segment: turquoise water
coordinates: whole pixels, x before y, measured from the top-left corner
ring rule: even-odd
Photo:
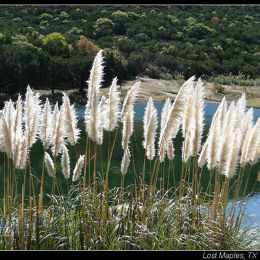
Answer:
[[[205,105],[205,119],[204,123],[206,124],[210,124],[211,121],[213,116],[216,111],[219,104],[220,103],[214,102],[207,102]],[[135,104],[134,107],[135,114],[134,117],[135,121],[142,121],[146,104]],[[155,106],[157,110],[158,114],[158,120],[160,120],[161,114],[164,104],[159,103],[155,103]],[[260,116],[260,109],[253,109],[253,117],[255,123]],[[79,118],[83,118],[85,109],[84,107],[79,107],[81,108],[77,108],[77,113],[78,111]]]

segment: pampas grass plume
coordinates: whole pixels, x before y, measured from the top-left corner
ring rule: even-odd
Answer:
[[[44,160],[47,170],[48,173],[50,177],[55,177],[55,169],[53,161],[50,156],[48,152],[45,152]]]
[[[165,102],[161,115],[160,131],[159,140],[162,139],[163,131],[165,126],[167,122],[168,115],[170,111],[171,107],[171,101],[169,97],[168,97]],[[167,146],[172,144],[165,144],[163,145],[158,150],[160,163],[164,161],[165,154],[167,150]]]
[[[112,131],[117,127],[119,115],[120,114],[119,110],[120,100],[120,94],[118,90],[119,86],[117,84],[117,80],[116,76],[113,80],[111,85],[109,89],[109,97],[107,101],[107,108],[105,111],[105,116],[108,120],[107,119],[107,123],[105,126],[105,130],[110,131]]]
[[[65,126],[67,133],[68,141],[71,145],[75,145],[78,141],[80,133],[80,129],[77,127],[77,123],[78,121],[76,111],[74,107],[74,103],[73,105],[70,104],[70,100],[66,93],[63,93],[63,97],[64,115],[64,120]]]
[[[155,143],[156,130],[158,125],[157,112],[156,108],[154,106],[152,97],[150,97],[146,107],[145,110],[143,122],[144,130],[144,137],[143,146],[146,152],[146,155],[149,160],[152,160],[155,155],[155,147],[154,141]]]
[[[127,114],[123,121],[122,138],[122,147],[125,151],[126,150],[130,141],[130,138],[133,132],[134,122],[134,113],[133,108],[130,108],[130,109]]]
[[[193,76],[190,78],[183,84],[178,93],[173,104],[172,105],[167,117],[167,119],[163,129],[160,131],[162,131],[160,135],[159,142],[159,154],[162,154],[162,152],[170,141],[172,139],[176,137],[178,131],[183,118],[183,110],[184,112],[186,106],[187,100],[193,87],[195,77]]]
[[[127,115],[129,111],[130,110],[131,110],[134,104],[140,85],[140,82],[136,82],[128,91],[126,96],[124,100],[121,112],[121,116],[120,121],[123,122]]]
[[[84,161],[85,155],[80,155],[80,156],[77,162],[73,172],[73,176],[72,180],[73,182],[77,181],[79,177],[83,167],[84,163]]]
[[[66,130],[64,126],[64,122],[65,116],[64,106],[61,106],[61,107],[60,111],[56,110],[54,115],[56,118],[55,122],[53,119],[53,128],[52,145],[52,152],[54,157],[55,157],[60,153],[62,152],[62,146],[65,145]]]
[[[68,150],[66,146],[64,144],[62,147],[62,156],[61,161],[62,167],[62,171],[65,178],[66,179],[68,179],[70,176],[70,160]]]
[[[36,141],[37,136],[39,128],[40,120],[41,107],[39,97],[39,93],[35,93],[30,87],[28,84],[24,105],[24,113],[25,129],[25,133],[27,136],[28,144],[28,148],[30,148]]]
[[[2,110],[0,114],[1,119],[1,123],[0,125],[1,129],[0,133],[1,137],[0,135],[1,150],[7,154],[8,158],[11,158],[12,154],[13,147],[13,143],[11,131],[9,130],[9,126],[8,121],[6,117],[6,116]]]
[[[130,152],[128,148],[129,147],[127,147],[124,152],[123,158],[121,164],[121,171],[122,175],[126,175],[128,168],[128,167],[130,163]]]
[[[43,144],[45,151],[50,146],[52,133],[51,132],[51,126],[54,121],[52,119],[51,106],[50,106],[48,98],[46,98],[46,103],[45,101],[44,107],[42,113],[42,117],[40,129],[40,138]]]
[[[99,51],[94,60],[90,75],[88,82],[88,101],[86,105],[85,113],[84,117],[85,123],[85,128],[88,135],[90,139],[98,144],[102,144],[103,138],[103,123],[101,119],[102,116],[101,113],[102,112],[100,104],[99,105],[100,88],[103,76],[103,60],[102,51],[103,50]]]
[[[26,136],[23,136],[21,142],[21,155],[19,159],[19,164],[18,162],[16,163],[20,166],[17,167],[20,169],[24,169],[26,165],[28,152],[28,141]]]

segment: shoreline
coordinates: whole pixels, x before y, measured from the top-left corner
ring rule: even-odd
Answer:
[[[142,77],[135,80],[126,81],[120,86],[119,90],[121,94],[121,102],[123,102],[125,96],[130,88],[138,81],[140,81],[139,95],[136,100],[136,104],[144,104],[148,102],[150,97],[152,95],[154,103],[164,103],[168,97],[173,101],[178,93],[180,88],[180,86],[177,81],[173,80],[163,80],[148,78],[142,78]],[[218,93],[214,87],[213,83],[207,82],[203,82],[205,86],[205,102],[212,103],[220,103],[225,95],[228,103],[239,98],[245,90],[242,86],[229,86],[223,85],[224,90],[223,93]],[[84,94],[78,92],[78,89],[59,90],[55,90],[53,96],[50,90],[46,90],[36,89],[34,90],[40,94],[40,98],[44,103],[46,98],[53,104],[62,102],[62,94],[63,92],[67,93],[70,98],[71,102],[78,106],[85,106],[87,101],[86,93],[87,89],[86,88]],[[249,87],[246,89],[247,101],[247,107],[252,107],[256,109],[260,109],[260,86],[255,86],[253,87]],[[18,98],[18,92],[14,95],[6,94],[0,94],[0,106],[3,107],[5,101],[11,99],[14,101]],[[100,88],[100,96],[104,95],[104,96],[108,98],[109,88]]]

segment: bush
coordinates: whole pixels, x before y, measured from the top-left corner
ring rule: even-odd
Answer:
[[[213,83],[213,87],[214,89],[216,94],[224,94],[225,90],[224,87],[219,84],[215,82]]]

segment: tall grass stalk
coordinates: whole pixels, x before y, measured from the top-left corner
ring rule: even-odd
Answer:
[[[3,153],[3,195],[1,209],[3,216],[0,226],[0,249],[81,249],[156,249],[244,249],[239,232],[245,211],[244,203],[251,179],[257,176],[252,176],[253,166],[257,161],[260,137],[258,131],[260,123],[252,124],[252,111],[245,112],[245,94],[237,102],[233,102],[227,110],[225,97],[215,113],[205,142],[201,142],[205,131],[203,123],[204,113],[204,87],[201,79],[196,80],[194,76],[183,84],[173,103],[167,98],[161,117],[160,132],[157,139],[157,112],[151,97],[147,104],[144,119],[143,143],[138,143],[134,128],[134,104],[142,82],[135,83],[128,91],[120,111],[119,87],[115,77],[111,84],[108,97],[100,97],[100,89],[103,78],[103,55],[101,50],[95,58],[88,82],[88,98],[84,118],[86,134],[85,151],[78,157],[79,151],[75,145],[80,142],[80,132],[74,106],[64,92],[61,108],[57,103],[52,111],[47,99],[42,109],[38,95],[28,85],[24,105],[24,115],[16,117],[13,125],[11,112],[21,115],[22,98],[20,97],[15,108],[11,100],[6,102],[0,116],[0,148]],[[123,152],[121,166],[121,179],[118,187],[112,187],[112,163],[115,150],[120,143]],[[43,147],[43,157],[42,168],[39,173],[34,171],[32,149],[37,140],[41,140]],[[175,157],[175,140],[180,129],[183,137],[182,154]],[[75,158],[76,162],[72,176],[69,158]],[[51,182],[49,201],[45,200],[48,181]],[[20,188],[19,170],[23,171],[23,178]],[[104,147],[104,136],[108,136],[108,146]],[[133,183],[129,184],[127,179],[133,174]],[[140,159],[143,152],[143,163],[138,165]],[[61,164],[63,177],[58,173]],[[239,122],[239,115],[243,118],[245,123]],[[233,203],[229,208],[229,201],[232,197]],[[122,128],[122,139],[118,136]],[[251,164],[248,172],[247,163]],[[62,178],[66,179],[63,186]]]

